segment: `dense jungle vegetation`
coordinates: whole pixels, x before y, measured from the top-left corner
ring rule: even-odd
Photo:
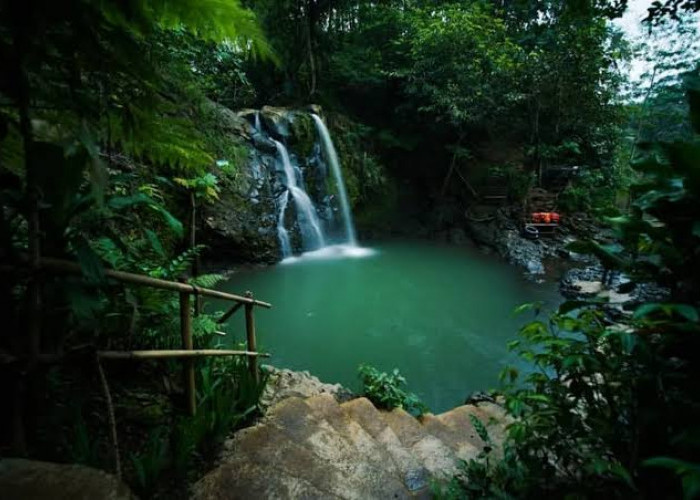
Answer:
[[[612,322],[600,302],[565,302],[556,313],[527,324],[511,347],[539,368],[523,380],[514,368],[502,373],[507,410],[516,418],[503,457],[485,448],[482,461],[464,464],[466,480],[457,478],[443,494],[458,497],[527,498],[542,494],[578,497],[696,497],[700,495],[700,402],[696,385],[700,368],[700,100],[697,17],[699,2],[675,0],[649,3],[645,42],[629,41],[612,22],[628,9],[627,0],[501,0],[497,1],[387,0],[69,0],[0,2],[0,198],[1,301],[6,315],[0,338],[0,372],[7,390],[2,418],[2,455],[81,463],[110,470],[120,467],[127,482],[141,495],[180,496],[216,454],[219,443],[233,429],[254,419],[265,380],[250,376],[242,359],[217,358],[196,363],[198,414],[185,414],[179,366],[175,361],[102,367],[96,350],[170,349],[179,346],[178,301],[174,293],[127,285],[104,277],[107,268],[213,288],[223,277],[200,271],[207,244],[199,209],[215,202],[243,181],[240,170],[247,158],[246,144],[227,130],[226,111],[267,105],[301,107],[318,103],[333,120],[344,162],[356,173],[349,192],[361,227],[390,233],[400,220],[439,228],[460,218],[476,187],[495,176],[506,179],[515,203],[554,166],[579,166],[580,174],[559,197],[563,211],[588,213],[615,235],[604,243],[582,238],[571,249],[595,255],[606,267],[630,276],[626,289],[651,281],[669,289],[668,301],[644,303]],[[198,307],[194,320],[195,348],[214,345],[219,314]],[[41,272],[41,257],[78,261],[82,277]],[[633,57],[646,59],[645,74],[630,82],[626,66]],[[113,414],[120,423],[120,458],[112,446]],[[366,380],[378,375],[365,367]]]

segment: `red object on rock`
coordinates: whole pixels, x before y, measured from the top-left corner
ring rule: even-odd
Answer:
[[[559,223],[561,217],[559,213],[555,212],[532,212],[531,215],[531,219],[533,223],[547,223],[545,224],[554,223]]]

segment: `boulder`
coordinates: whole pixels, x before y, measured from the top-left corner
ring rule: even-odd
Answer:
[[[287,369],[279,369],[270,365],[264,365],[263,370],[268,374],[269,378],[260,403],[265,407],[270,407],[287,398],[292,397],[310,397],[322,394],[330,394],[337,400],[341,402],[349,400],[354,396],[351,391],[339,384],[330,384],[321,382],[318,378],[312,375],[307,371],[295,371]]]
[[[283,139],[289,137],[290,133],[290,119],[293,113],[290,109],[280,107],[264,106],[260,111],[261,120],[264,128],[272,136],[278,139]]]
[[[5,500],[91,500],[95,499],[112,500],[128,500],[136,498],[125,484],[115,476],[100,470],[74,464],[63,464],[21,459],[2,459],[0,463],[0,496]]]
[[[222,105],[212,101],[207,101],[207,108],[215,117],[221,127],[229,133],[248,140],[253,129],[243,116]]]

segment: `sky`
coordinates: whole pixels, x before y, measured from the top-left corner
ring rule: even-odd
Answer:
[[[619,26],[629,37],[639,37],[643,32],[641,21],[646,17],[648,7],[653,3],[649,0],[629,0],[627,9],[622,18],[615,20],[615,24]]]
[[[622,18],[616,19],[613,23],[621,29],[630,41],[637,41],[649,36],[647,27],[640,22],[647,16],[647,9],[652,5],[652,0],[629,0],[627,9]],[[631,82],[638,82],[641,75],[650,69],[649,64],[640,58],[636,58],[631,61],[629,68]],[[700,16],[696,16],[695,21],[700,28]]]

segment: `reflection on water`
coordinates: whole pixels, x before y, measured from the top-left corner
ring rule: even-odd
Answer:
[[[269,268],[242,271],[233,275],[221,288],[230,292],[254,291],[256,298],[273,303],[273,309],[256,311],[258,344],[273,355],[269,362],[278,366],[310,371],[326,382],[338,382],[357,390],[357,366],[364,361],[386,371],[396,367],[407,377],[410,387],[436,412],[461,403],[471,392],[497,387],[500,368],[514,360],[505,347],[525,318],[514,318],[511,311],[520,303],[538,301],[553,305],[559,301],[557,287],[552,283],[534,284],[523,279],[518,269],[470,248],[454,247],[418,242],[379,245],[372,249],[344,246],[329,247],[294,258]],[[234,316],[229,322],[227,342],[243,341],[243,317]]]

